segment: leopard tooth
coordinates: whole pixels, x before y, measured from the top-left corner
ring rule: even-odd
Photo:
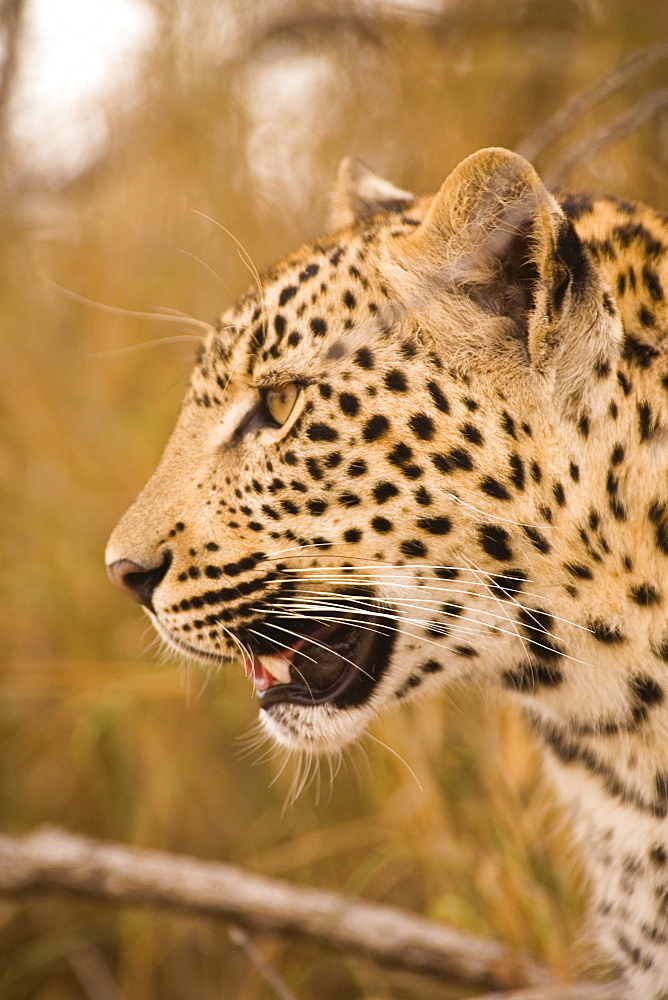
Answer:
[[[275,679],[281,683],[287,683],[291,680],[290,673],[290,664],[288,660],[279,656],[264,655],[259,657],[259,659],[263,666]]]

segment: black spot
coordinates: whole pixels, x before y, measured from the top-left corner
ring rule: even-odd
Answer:
[[[538,510],[541,516],[547,522],[551,524],[553,520],[553,516],[551,508],[545,504],[539,504]]]
[[[432,535],[444,535],[449,533],[452,528],[452,522],[448,517],[442,516],[436,517],[419,517],[416,523],[418,527]]]
[[[349,543],[356,543],[360,541],[362,537],[362,533],[360,529],[354,528],[349,528],[344,533],[344,540]]]
[[[478,532],[479,544],[486,553],[498,561],[510,561],[513,557],[512,550],[510,546],[510,537],[507,531],[499,525],[493,524],[483,524],[478,527]]]
[[[573,577],[584,580],[589,580],[593,579],[593,574],[590,568],[582,564],[569,563],[565,563],[564,567]]]
[[[655,314],[645,306],[641,306],[638,311],[638,318],[642,326],[649,328],[654,327],[655,323]]]
[[[385,415],[377,414],[370,418],[366,423],[363,429],[362,435],[365,441],[370,442],[376,440],[385,434],[389,427],[389,421]]]
[[[343,302],[346,307],[351,310],[355,309],[357,303],[354,294],[348,289],[343,296]]]
[[[587,415],[583,414],[580,418],[578,422],[578,428],[581,434],[584,438],[588,437],[590,429],[590,421]]]
[[[563,675],[560,669],[552,665],[541,663],[533,663],[529,661],[525,661],[514,670],[505,670],[502,675],[502,680],[505,687],[522,693],[533,693],[540,687],[558,687],[563,681]]]
[[[510,479],[518,490],[524,490],[525,484],[525,469],[524,464],[521,458],[517,453],[512,453],[509,459],[509,463],[511,468]]]
[[[501,500],[511,500],[511,495],[504,485],[491,476],[487,476],[480,482],[479,487],[482,491],[491,497]]]
[[[293,330],[289,335],[287,340],[288,346],[296,347],[300,343],[301,339],[301,334]]]
[[[657,845],[649,851],[649,859],[657,866],[665,866],[668,862],[668,853],[662,845]]]
[[[307,500],[306,505],[310,513],[315,516],[321,516],[328,507],[327,501],[317,498]]]
[[[579,481],[580,474],[578,465],[572,462],[571,462],[569,466],[569,472],[571,479],[575,482]]]
[[[659,604],[661,601],[661,596],[656,587],[648,583],[644,583],[637,586],[631,587],[628,593],[630,599],[639,605],[646,607]]]
[[[354,416],[358,413],[360,405],[359,400],[353,393],[347,392],[342,392],[339,396],[339,405],[342,412],[349,416]]]
[[[410,540],[402,541],[400,545],[400,551],[405,555],[411,557],[424,557],[427,553],[427,548],[422,542],[416,539]]]
[[[434,575],[440,579],[451,580],[459,578],[459,570],[454,567],[444,566],[446,567],[438,567],[434,569]]]
[[[483,436],[478,428],[470,423],[465,423],[460,427],[460,431],[464,437],[472,443],[481,446],[484,442]]]
[[[563,656],[562,650],[554,642],[551,635],[554,625],[552,617],[542,609],[531,609],[521,608],[518,614],[518,621],[521,626],[524,635],[535,655],[542,659],[553,659]]]
[[[512,597],[520,591],[523,585],[527,580],[525,573],[519,569],[509,569],[506,573],[502,574],[492,575],[489,585],[490,590],[495,597],[505,598]]]
[[[609,501],[609,507],[615,519],[621,522],[626,521],[626,510],[624,506],[616,497],[612,496]]]
[[[632,384],[621,371],[617,373],[617,378],[620,385],[623,391],[625,396],[629,395],[632,389]]]
[[[431,505],[433,501],[431,495],[423,485],[415,491],[414,495],[417,503],[422,506],[427,506]]]
[[[307,470],[312,478],[318,481],[324,479],[324,474],[317,460],[312,457],[308,457],[305,463]],[[297,481],[293,480],[292,483],[293,488],[303,490],[301,486],[294,486]]]
[[[617,626],[611,626],[601,619],[594,619],[589,622],[588,626],[591,630],[595,639],[600,642],[613,645],[623,643],[626,639]]]
[[[501,426],[505,432],[516,440],[516,434],[514,420],[506,411],[503,411],[501,419]]]
[[[532,461],[530,467],[531,476],[535,483],[540,483],[542,479],[542,471],[539,465],[536,461]]]
[[[313,317],[310,321],[310,329],[314,336],[324,336],[327,331],[327,323],[322,317]]]
[[[469,452],[462,448],[455,448],[450,451],[448,458],[449,462],[456,468],[466,471],[470,471],[474,468],[474,464]],[[434,457],[432,456],[435,465]]]
[[[388,481],[381,481],[373,488],[373,496],[377,503],[382,504],[399,493],[399,489],[392,483]]]
[[[639,702],[645,705],[654,705],[662,702],[664,697],[663,688],[651,678],[645,675],[636,675],[629,680],[629,686],[632,692]]]
[[[339,451],[335,451],[328,454],[325,458],[325,463],[328,468],[332,469],[338,467],[342,460],[342,457]]]
[[[661,302],[665,299],[661,283],[657,271],[648,264],[644,264],[642,272],[642,278],[653,302]]]
[[[322,382],[318,384],[318,389],[321,396],[326,399],[330,398],[332,394],[332,390],[331,386],[327,383]]]
[[[422,413],[418,413],[411,416],[408,423],[415,436],[422,440],[431,440],[434,434],[435,429],[433,421],[427,414]]]
[[[299,508],[292,501],[285,499],[280,500],[280,505],[284,511],[290,514],[299,514]]]
[[[339,496],[338,501],[342,505],[347,507],[351,507],[358,506],[361,502],[360,497],[352,493],[348,492],[345,492]]]
[[[285,286],[281,291],[279,298],[279,305],[283,306],[294,297],[297,291],[297,286]]]
[[[645,401],[637,404],[640,441],[645,441],[651,436],[652,428],[652,411],[649,403]]]
[[[388,461],[396,466],[400,466],[411,458],[413,454],[412,449],[400,441],[387,456]]]
[[[450,409],[448,401],[437,383],[433,381],[429,381],[427,384],[427,388],[436,407],[442,412],[446,414],[450,413]]]
[[[624,449],[621,443],[617,443],[614,447],[611,454],[611,463],[614,467],[618,465],[623,461],[625,453]]]
[[[651,345],[638,339],[630,334],[626,334],[623,343],[623,358],[638,367],[645,369],[649,367],[654,359],[658,356],[659,351]],[[618,372],[618,379],[626,395],[630,390],[630,385],[628,391],[624,383],[629,384],[622,374]]]
[[[384,517],[376,516],[371,521],[372,528],[379,533],[387,533],[392,530],[392,522],[385,518]]]
[[[349,465],[347,471],[347,475],[350,477],[356,478],[364,475],[367,471],[367,467],[366,463],[363,459],[359,458],[352,461]]]
[[[537,550],[544,554],[550,553],[550,544],[538,529],[530,525],[522,525],[522,529]]]
[[[456,602],[449,601],[442,603],[440,611],[448,617],[458,617],[462,615],[464,609],[462,605]]]
[[[463,657],[470,658],[477,656],[477,652],[474,648],[467,645],[457,645],[452,647],[452,651],[456,654]]]
[[[430,659],[423,664],[420,669],[425,673],[435,673],[439,672],[443,670],[443,665],[434,659]]]
[[[356,364],[361,368],[368,370],[374,369],[374,360],[372,352],[367,347],[362,347],[356,351],[353,359]]]
[[[278,338],[280,339],[283,335],[285,331],[286,325],[286,320],[282,314],[279,313],[274,316],[274,327]]]
[[[400,392],[406,392],[408,388],[407,380],[403,372],[397,369],[394,369],[387,373],[384,379],[385,386],[391,391]]]

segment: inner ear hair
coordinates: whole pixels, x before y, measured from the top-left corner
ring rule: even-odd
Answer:
[[[360,220],[385,211],[401,211],[410,207],[416,199],[414,195],[397,187],[387,180],[374,173],[362,160],[356,157],[346,157],[341,161],[337,174],[332,220],[335,228],[342,228]]]

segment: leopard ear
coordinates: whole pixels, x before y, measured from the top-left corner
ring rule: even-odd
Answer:
[[[337,174],[332,222],[336,229],[352,225],[356,221],[384,211],[401,210],[409,207],[415,199],[414,195],[395,186],[390,182],[372,172],[361,159],[354,157],[346,157],[341,161]]]
[[[555,391],[560,395],[567,410],[574,411],[587,394],[585,387],[594,369],[608,367],[618,348],[619,322],[587,252],[570,221],[542,183],[532,166],[520,156],[505,149],[494,148],[478,151],[456,167],[435,196],[422,223],[411,231],[388,231],[384,241],[384,258],[401,293],[412,310],[433,309],[429,304],[449,291],[463,295],[475,310],[467,321],[470,356],[476,352],[476,314],[501,318],[505,337],[522,343],[527,361],[541,373],[553,372]]]
[[[527,315],[535,305],[536,296],[542,287],[551,286],[564,292],[568,282],[568,274],[556,251],[560,231],[569,225],[558,205],[546,190],[532,166],[520,156],[504,149],[493,148],[479,151],[460,163],[448,177],[435,197],[421,225],[409,233],[397,234],[392,241],[395,259],[407,272],[429,288],[437,290],[439,285],[464,288],[481,308],[495,315],[507,315],[517,325],[526,325]]]

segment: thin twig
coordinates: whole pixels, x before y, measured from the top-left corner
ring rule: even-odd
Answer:
[[[58,891],[130,905],[149,905],[226,920],[256,930],[296,934],[392,965],[490,989],[512,989],[524,985],[550,985],[555,982],[543,966],[528,957],[515,954],[501,944],[408,913],[397,908],[351,899],[339,894],[294,886],[284,881],[258,876],[234,866],[94,840],[54,828],[43,828],[24,837],[0,836],[0,894],[23,897],[29,894]]]
[[[566,105],[536,129],[517,146],[517,152],[532,162],[550,145],[573,128],[581,117],[594,107],[601,103],[647,69],[668,57],[668,38],[664,38],[631,55],[590,87],[573,96]]]
[[[588,134],[586,138],[573,146],[557,162],[551,169],[543,173],[543,179],[548,187],[559,188],[575,167],[591,159],[607,147],[620,140],[638,128],[642,123],[668,106],[668,86],[647,94],[630,109],[617,117],[613,121],[601,126]]]
[[[288,988],[273,968],[265,960],[252,940],[246,932],[239,927],[233,925],[228,932],[229,938],[235,945],[243,950],[252,965],[271,987],[281,1000],[296,1000],[295,996]]]

